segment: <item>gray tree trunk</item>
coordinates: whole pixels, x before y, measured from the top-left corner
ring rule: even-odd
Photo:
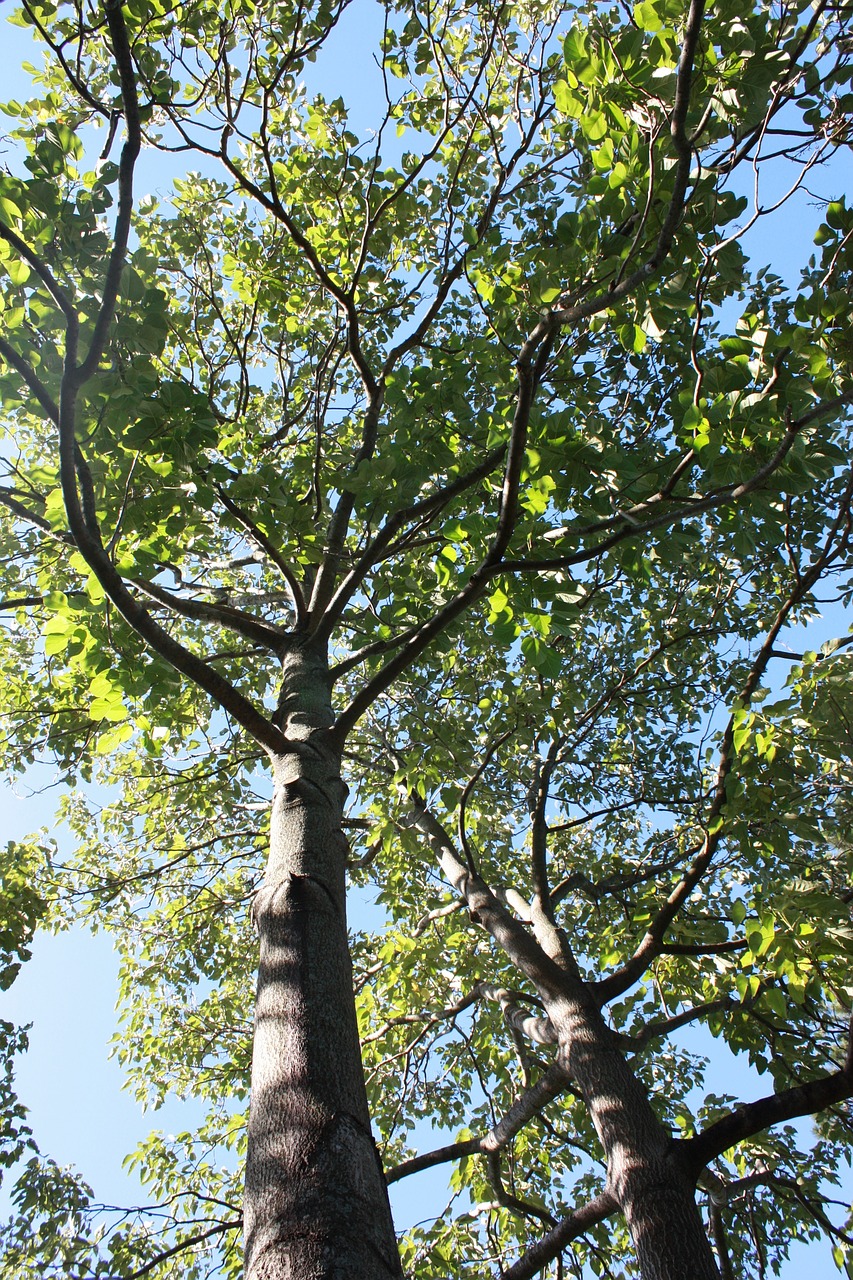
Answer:
[[[346,789],[340,777],[340,753],[328,733],[333,720],[326,657],[296,647],[285,659],[278,719],[288,739],[301,743],[299,751],[276,761],[270,854],[266,877],[253,905],[260,946],[244,1209],[246,1280],[397,1280],[402,1276],[382,1167],[372,1138],[358,1038],[346,925],[345,888],[346,841],[340,828]]]
[[[556,999],[548,1010],[561,1038],[561,1060],[584,1098],[607,1158],[607,1188],[622,1210],[635,1248],[643,1280],[720,1280],[720,1273],[695,1199],[695,1185],[679,1162],[677,1145],[657,1117],[642,1083],[632,1069],[604,1021],[592,995],[579,984],[577,997]]]

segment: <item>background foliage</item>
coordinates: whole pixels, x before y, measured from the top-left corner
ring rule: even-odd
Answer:
[[[522,918],[545,875],[580,968],[610,998],[610,1018],[672,1132],[688,1137],[730,1114],[734,1100],[708,1092],[706,1062],[677,1032],[697,1022],[781,1090],[839,1067],[851,1001],[850,801],[853,687],[842,611],[850,604],[851,214],[831,160],[849,151],[852,41],[845,7],[718,3],[698,34],[689,104],[681,102],[686,13],[674,0],[623,6],[388,6],[378,64],[385,109],[364,135],[312,65],[349,6],[133,2],[124,6],[143,137],[171,184],[138,199],[113,324],[80,392],[80,487],[115,570],[173,637],[269,716],[278,693],[274,638],[316,605],[335,660],[336,702],[349,734],[351,884],[381,905],[385,923],[352,938],[368,1089],[387,1168],[402,1175],[431,1125],[463,1146],[492,1129],[550,1068],[550,1034],[518,972],[456,901],[412,812],[426,805],[465,858]],[[120,1057],[137,1098],[156,1104],[170,1092],[203,1100],[208,1116],[196,1132],[144,1142],[133,1158],[158,1210],[104,1216],[85,1185],[32,1151],[8,1071],[0,1091],[6,1164],[20,1161],[0,1275],[238,1275],[239,1169],[248,1078],[255,947],[247,910],[263,871],[267,830],[265,756],[232,715],[146,645],[118,613],[68,533],[55,440],[70,298],[87,342],[96,335],[120,192],[121,96],[115,60],[99,8],[32,0],[20,15],[48,51],[29,101],[5,106],[10,140],[0,184],[2,456],[3,766],[11,774],[47,756],[69,784],[61,806],[76,848],[64,861],[32,841],[9,847],[2,878],[3,985],[10,983],[39,921],[58,929],[79,920],[110,931],[122,953]],[[494,1272],[602,1186],[601,1154],[583,1102],[563,1087],[491,1158],[458,1148],[447,1209],[406,1233],[403,1266],[417,1277]],[[760,1277],[780,1265],[792,1237],[830,1235],[844,1267],[852,1237],[831,1194],[850,1149],[849,1105],[820,1114],[813,1135],[786,1125],[745,1138],[714,1160],[701,1185],[713,1239],[731,1274]],[[814,245],[792,236],[797,285],[751,264],[741,241],[801,186],[825,211]],[[576,1241],[564,1264],[576,1274],[633,1275],[624,1228],[604,1221]],[[825,633],[838,618],[838,639],[792,653],[786,631]],[[517,428],[527,375],[533,383],[523,439]],[[3,1024],[4,1061],[23,1041]]]

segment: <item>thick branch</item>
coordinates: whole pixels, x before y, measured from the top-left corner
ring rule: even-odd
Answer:
[[[487,884],[462,861],[443,827],[417,797],[408,795],[413,807],[407,820],[425,835],[445,875],[459,895],[465,898],[472,918],[483,925],[505,952],[509,958],[546,1000],[566,993],[569,976],[545,951],[522,924],[502,905]]]
[[[127,135],[119,159],[117,215],[112,244],[102,290],[101,301],[87,357],[74,372],[74,385],[78,389],[95,373],[103,353],[114,316],[121,276],[124,266],[133,209],[133,177],[136,160],[141,148],[141,130],[138,98],[127,31],[121,9],[121,0],[106,0],[105,9],[116,65],[119,75]]]
[[[705,1165],[731,1147],[775,1125],[801,1116],[812,1115],[828,1107],[853,1097],[853,1018],[851,1021],[846,1058],[843,1068],[814,1080],[740,1106],[681,1146],[681,1156],[693,1176],[697,1176]]]
[[[477,992],[482,998],[495,1001],[500,1004],[505,1020],[510,1027],[538,1044],[557,1044],[559,1037],[550,1018],[534,1015],[522,1004],[520,994],[486,983],[480,983]]]
[[[178,596],[157,584],[140,579],[133,579],[134,585],[147,595],[180,615],[205,622],[213,622],[275,652],[280,652],[287,635],[285,631],[237,608],[210,601],[188,599]]]
[[[108,0],[107,15],[121,86],[128,133],[119,165],[119,209],[94,333],[87,358],[78,366],[79,323],[75,314],[67,315],[65,366],[62,380],[58,420],[61,483],[70,531],[78,548],[110,598],[127,622],[161,657],[211,695],[242,727],[271,752],[284,753],[292,747],[287,738],[249,700],[209,665],[174,639],[129,591],[106,552],[86,494],[87,475],[76,439],[75,430],[78,391],[96,371],[112,323],[120,277],[124,262],[131,217],[133,171],[141,140],[138,104],[126,29],[118,0]],[[78,490],[78,477],[85,484],[83,505]]]

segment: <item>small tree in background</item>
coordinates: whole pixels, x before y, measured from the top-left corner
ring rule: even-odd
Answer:
[[[307,66],[378,13],[369,5],[81,3],[30,0],[20,14],[47,51],[36,99],[5,108],[14,121],[0,188],[2,456],[5,765],[52,759],[71,788],[61,805],[77,846],[64,862],[37,841],[9,848],[2,939],[13,968],[39,918],[107,927],[122,952],[120,1057],[139,1099],[191,1094],[208,1108],[197,1132],[145,1141],[133,1158],[159,1208],[103,1214],[82,1182],[34,1153],[17,1180],[0,1275],[237,1276],[258,1280],[599,1273],[665,1280],[766,1275],[796,1237],[830,1236],[841,1267],[850,1243],[830,1194],[849,1145],[851,673],[843,638],[793,653],[785,634],[851,594],[851,215],[825,163],[850,146],[850,7],[649,1],[629,6],[388,5],[372,62],[380,104],[372,131],[355,133],[343,98],[304,88]],[[395,1242],[385,1184],[452,1161],[450,1205]],[[702,1027],[766,1076],[766,1097],[739,1100],[712,1092],[719,1075],[684,1039],[686,1025]],[[796,289],[749,263],[741,240],[780,216],[801,274]],[[382,906],[380,927],[346,937],[346,881]],[[825,208],[815,251],[785,207],[800,188]],[[11,1160],[28,1140],[7,1087]],[[817,1116],[811,1144],[790,1121]]]

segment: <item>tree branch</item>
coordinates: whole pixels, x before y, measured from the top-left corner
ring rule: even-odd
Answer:
[[[368,545],[352,569],[341,582],[329,603],[316,629],[317,638],[328,639],[334,626],[340,617],[346,605],[358,589],[372,566],[382,558],[397,533],[407,524],[421,524],[444,509],[452,500],[490,474],[504,455],[506,446],[501,445],[488,452],[482,463],[426,497],[392,514]],[[335,669],[339,673],[349,668],[354,660],[348,658]],[[369,655],[370,647],[357,656],[359,661]]]
[[[221,487],[217,487],[217,493],[224,506],[244,528],[252,539],[277,567],[284,578],[290,594],[295,616],[297,629],[303,625],[307,616],[306,604],[300,584],[285,558],[268,537],[258,527],[251,518]]]
[[[59,284],[48,266],[12,228],[0,220],[0,238],[6,241],[32,269],[42,282],[50,295],[68,320],[76,317],[76,312],[72,301],[64,288]]]
[[[13,347],[0,335],[0,356],[16,371],[36,397],[49,420],[57,425],[59,418],[59,408],[29,363],[15,351]]]
[[[775,1125],[801,1116],[812,1115],[832,1105],[853,1097],[853,1018],[848,1029],[848,1043],[845,1061],[842,1067],[817,1079],[741,1105],[694,1137],[680,1143],[680,1157],[692,1175],[697,1177],[706,1164],[733,1146]]]
[[[510,1027],[538,1044],[558,1044],[559,1038],[550,1018],[532,1015],[520,1002],[523,997],[502,987],[498,987],[488,983],[480,983],[477,988],[481,998],[495,1001],[500,1004],[505,1020]]]
[[[545,951],[522,924],[505,908],[485,882],[468,868],[458,855],[446,831],[419,798],[406,792],[407,797],[413,806],[407,821],[422,832],[432,849],[445,875],[457,893],[465,898],[472,918],[485,927],[519,970],[536,988],[545,1000],[564,994],[569,976]]]
[[[727,782],[734,765],[734,714],[724,730],[713,798],[705,823],[706,832],[700,852],[658,912],[631,958],[622,967],[595,984],[596,996],[605,1003],[625,993],[640,977],[654,957],[660,953],[665,935],[692,891],[700,882],[711,864],[726,831],[724,818],[727,799]],[[824,541],[823,550],[805,573],[800,574],[792,591],[777,613],[736,701],[741,709],[750,705],[772,656],[777,639],[795,607],[811,592],[829,563],[838,556],[848,540],[850,532],[850,504],[853,497],[853,471],[851,471],[838,513]],[[844,530],[837,545],[833,545],[843,526]]]
[[[451,1144],[405,1161],[387,1172],[386,1180],[389,1185],[424,1169],[471,1155],[496,1153],[505,1147],[526,1124],[569,1087],[570,1081],[565,1069],[554,1063],[534,1086],[528,1089],[513,1105],[502,1119],[487,1134]]]
[[[121,0],[105,0],[105,9],[116,65],[119,75],[126,128],[126,136],[119,161],[117,218],[97,316],[87,356],[72,375],[75,389],[81,387],[96,371],[105,346],[114,314],[129,237],[133,207],[133,177],[136,161],[141,148],[141,130],[138,99],[127,32],[121,8]],[[66,315],[68,322],[76,329],[77,319]]]
[[[564,1218],[538,1242],[525,1252],[519,1260],[502,1273],[500,1280],[530,1280],[565,1249],[567,1245],[590,1229],[616,1212],[618,1206],[614,1198],[607,1192],[603,1192],[581,1208]]]
[[[667,1036],[676,1030],[693,1022],[705,1015],[725,1009],[737,1010],[742,1009],[743,1005],[726,997],[721,998],[689,1008],[671,1017],[648,1023],[635,1035],[620,1036],[620,1046],[628,1052],[639,1052],[650,1040]]]
[[[542,323],[563,326],[574,323],[611,307],[655,274],[668,255],[684,208],[690,173],[693,150],[686,132],[686,121],[690,103],[693,69],[704,13],[704,0],[690,0],[677,70],[673,109],[670,121],[670,136],[677,157],[671,198],[654,249],[646,262],[613,287],[583,302],[554,309]]]
[[[500,566],[516,523],[518,491],[533,398],[544,371],[544,366],[552,346],[553,337],[539,326],[524,344],[516,364],[518,380],[518,395],[506,455],[504,479],[498,511],[496,532],[483,560],[462,589],[430,619],[408,633],[402,649],[370,681],[369,679],[335,723],[335,734],[342,740],[375,699],[405,670],[416,660],[420,653],[483,593],[490,579]]]
[[[523,1200],[507,1192],[503,1182],[499,1153],[494,1151],[487,1154],[487,1161],[489,1180],[494,1190],[499,1205],[521,1216],[526,1217],[532,1216],[552,1227],[556,1226],[556,1221],[549,1211],[528,1201]]]
[[[800,432],[813,421],[853,402],[852,391],[817,406],[799,419],[787,423],[781,442],[772,457],[745,481],[725,486],[702,497],[687,501],[651,519],[644,520],[640,518],[659,505],[663,491],[644,502],[603,521],[574,530],[568,528],[555,531],[553,535],[583,537],[608,529],[615,529],[614,533],[592,547],[584,548],[570,555],[538,560],[506,560],[500,567],[501,572],[524,572],[563,569],[594,559],[631,536],[639,538],[645,534],[739,500],[758,489],[781,466]]]
[[[206,1240],[230,1230],[235,1230],[242,1227],[242,1217],[231,1221],[218,1224],[206,1231],[195,1235],[162,1252],[138,1269],[127,1276],[125,1280],[140,1280],[169,1258],[185,1251]]]
[[[20,518],[30,523],[51,537],[67,546],[74,546],[74,541],[71,535],[61,530],[54,529],[44,517],[30,510],[15,497],[15,492],[0,486],[0,503]]]
[[[182,616],[201,621],[215,623],[279,654],[287,638],[287,632],[255,616],[233,607],[210,601],[189,599],[178,596],[157,584],[141,579],[133,579],[133,584],[145,594]]]
[[[79,321],[75,313],[67,315],[65,365],[62,379],[58,419],[59,433],[60,477],[70,532],[79,550],[119,612],[154,651],[204,690],[266,749],[275,755],[298,749],[245,696],[204,661],[171,637],[130,592],[107,555],[87,497],[87,473],[81,459],[75,431],[78,392],[96,370],[112,323],[130,227],[133,172],[141,141],[138,101],[126,30],[119,0],[108,0],[106,12],[120,79],[128,133],[119,164],[119,209],[98,313],[88,356],[78,365]],[[83,505],[78,490],[78,477],[83,481]]]

